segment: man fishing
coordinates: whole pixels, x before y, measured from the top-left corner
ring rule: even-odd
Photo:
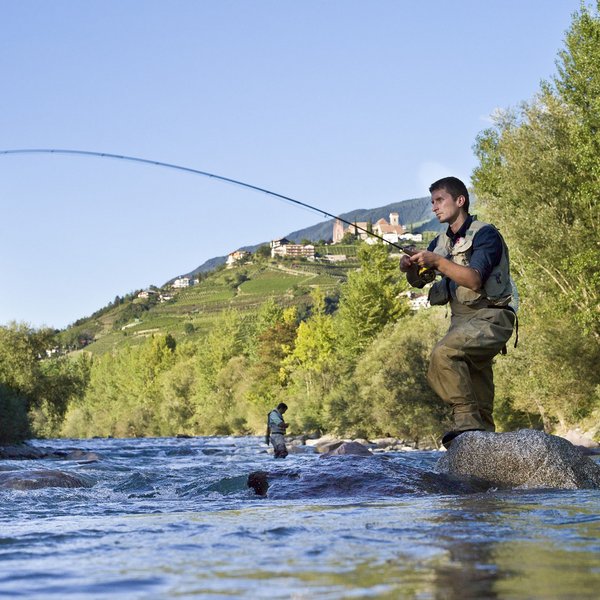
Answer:
[[[492,360],[501,351],[512,334],[517,317],[509,306],[512,290],[510,278],[508,249],[498,231],[491,225],[481,222],[469,214],[469,194],[463,182],[453,176],[436,181],[430,188],[432,208],[439,221],[448,224],[447,234],[438,236],[429,246],[427,251],[418,251],[413,247],[404,247],[388,242],[406,254],[402,259],[400,267],[412,286],[421,287],[435,279],[436,274],[443,277],[430,288],[429,300],[432,305],[450,303],[452,315],[449,331],[433,350],[428,375],[429,383],[437,394],[452,406],[455,428],[443,436],[442,443],[447,447],[456,436],[467,430],[495,430],[492,413],[494,394]],[[130,161],[177,170],[215,179],[266,194],[339,220],[383,241],[387,240],[342,218],[312,205],[252,184],[189,167],[136,157],[92,151],[57,149],[15,149],[0,151],[0,155],[40,153],[77,155]],[[280,411],[281,424],[275,424],[275,414],[283,404],[269,414],[274,416],[273,428],[267,435],[276,450],[276,458],[288,455],[283,437],[286,426]]]
[[[267,444],[271,443],[274,448],[274,454],[275,458],[285,458],[288,454],[285,442],[284,434],[288,426],[285,422],[283,416],[288,407],[285,403],[281,403],[267,415],[267,430],[265,440]]]
[[[425,251],[402,257],[400,267],[411,285],[422,288],[426,282],[421,276],[425,270],[432,269],[443,277],[430,288],[429,300],[432,305],[450,304],[451,320],[448,332],[437,344],[432,351],[428,373],[429,384],[442,400],[451,404],[455,428],[443,436],[442,443],[447,449],[456,437],[466,431],[477,430],[494,431],[493,407],[494,391],[492,364],[493,358],[504,349],[515,325],[516,316],[509,304],[512,298],[508,250],[501,235],[494,226],[477,220],[475,216],[469,215],[469,193],[464,183],[455,177],[446,177],[433,183],[430,187],[432,210],[440,222],[449,224],[447,231],[434,239]]]

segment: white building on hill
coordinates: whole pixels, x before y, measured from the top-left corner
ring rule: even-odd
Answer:
[[[271,257],[273,258],[277,256],[284,257],[289,257],[306,258],[313,261],[315,257],[315,249],[314,245],[310,244],[305,245],[301,244],[294,244],[285,238],[275,240],[271,241]]]
[[[193,281],[190,277],[184,276],[185,277],[180,277],[175,279],[171,285],[172,288],[176,289],[180,289],[189,287],[193,285]]]

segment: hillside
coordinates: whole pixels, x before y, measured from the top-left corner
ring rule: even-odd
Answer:
[[[224,269],[225,257],[213,257],[186,275],[201,279],[198,285],[174,292],[167,281],[161,289],[155,288],[148,298],[139,298],[136,291],[99,310],[88,318],[81,319],[61,333],[62,344],[72,350],[84,348],[94,353],[103,353],[125,344],[136,344],[152,333],[170,333],[177,339],[192,338],[205,334],[212,326],[216,317],[227,308],[232,308],[249,318],[254,318],[260,306],[271,297],[282,306],[297,305],[300,310],[309,303],[311,288],[318,286],[335,298],[348,270],[357,267],[351,249],[346,248],[350,259],[341,265],[317,262],[258,259],[255,255],[252,262],[230,269]],[[340,216],[347,221],[376,221],[381,218],[388,219],[390,212],[398,212],[400,222],[414,232],[440,230],[437,220],[431,220],[430,198],[416,198],[371,209],[356,209]],[[316,225],[289,233],[285,237],[295,242],[307,239],[315,241],[332,239],[333,218]],[[263,244],[242,248],[253,253]],[[329,249],[323,246],[322,253],[328,253]]]
[[[311,289],[318,286],[334,300],[349,269],[357,268],[357,260],[351,257],[343,264],[323,264],[304,261],[257,259],[231,269],[219,268],[204,276],[197,285],[179,290],[164,289],[155,291],[146,299],[133,294],[97,312],[89,318],[80,320],[61,334],[62,343],[72,349],[84,348],[95,354],[101,354],[123,345],[139,343],[153,333],[171,333],[177,340],[190,339],[203,335],[212,328],[218,316],[227,309],[233,309],[247,319],[255,319],[260,308],[270,298],[282,306],[296,306],[302,312],[309,303]]]
[[[340,214],[340,217],[349,222],[358,221],[368,221],[375,222],[382,218],[389,219],[390,212],[397,212],[399,216],[399,221],[410,231],[417,233],[425,231],[440,231],[445,228],[432,216],[429,197],[421,197],[402,201],[371,209],[356,209],[347,213]],[[315,225],[286,234],[282,236],[297,243],[305,239],[312,240],[316,242],[320,240],[331,240],[334,220],[330,219]],[[226,256],[211,258],[187,274],[187,276],[193,276],[211,271],[216,267],[225,263]],[[265,241],[256,245],[243,247],[239,249],[254,252],[259,246],[269,242]]]

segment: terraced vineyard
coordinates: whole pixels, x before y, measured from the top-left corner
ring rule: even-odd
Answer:
[[[229,269],[218,269],[194,286],[178,291],[168,292],[173,296],[171,300],[149,306],[147,301],[137,298],[103,313],[101,317],[85,321],[77,326],[78,331],[91,333],[95,341],[84,348],[95,354],[101,354],[122,345],[139,343],[148,336],[157,333],[169,333],[179,340],[203,335],[212,328],[219,314],[228,309],[232,309],[250,319],[257,315],[260,308],[266,301],[272,298],[281,306],[302,306],[309,303],[311,290],[317,286],[327,294],[334,294],[346,278],[348,270],[357,267],[356,261],[351,260],[340,264],[279,261],[250,263]],[[133,316],[124,323],[128,315]]]

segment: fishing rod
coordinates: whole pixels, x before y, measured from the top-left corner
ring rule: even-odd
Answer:
[[[417,251],[414,246],[402,246],[387,240],[383,237],[357,224],[335,215],[317,207],[282,194],[248,183],[224,176],[193,168],[165,162],[137,157],[104,152],[68,149],[11,149],[7,150],[0,150],[0,155],[33,154],[51,154],[74,155],[89,157],[107,158],[128,161],[177,170],[214,179],[263,193],[293,204],[301,206],[327,217],[336,219],[345,224],[389,244],[410,256],[414,255]]]

